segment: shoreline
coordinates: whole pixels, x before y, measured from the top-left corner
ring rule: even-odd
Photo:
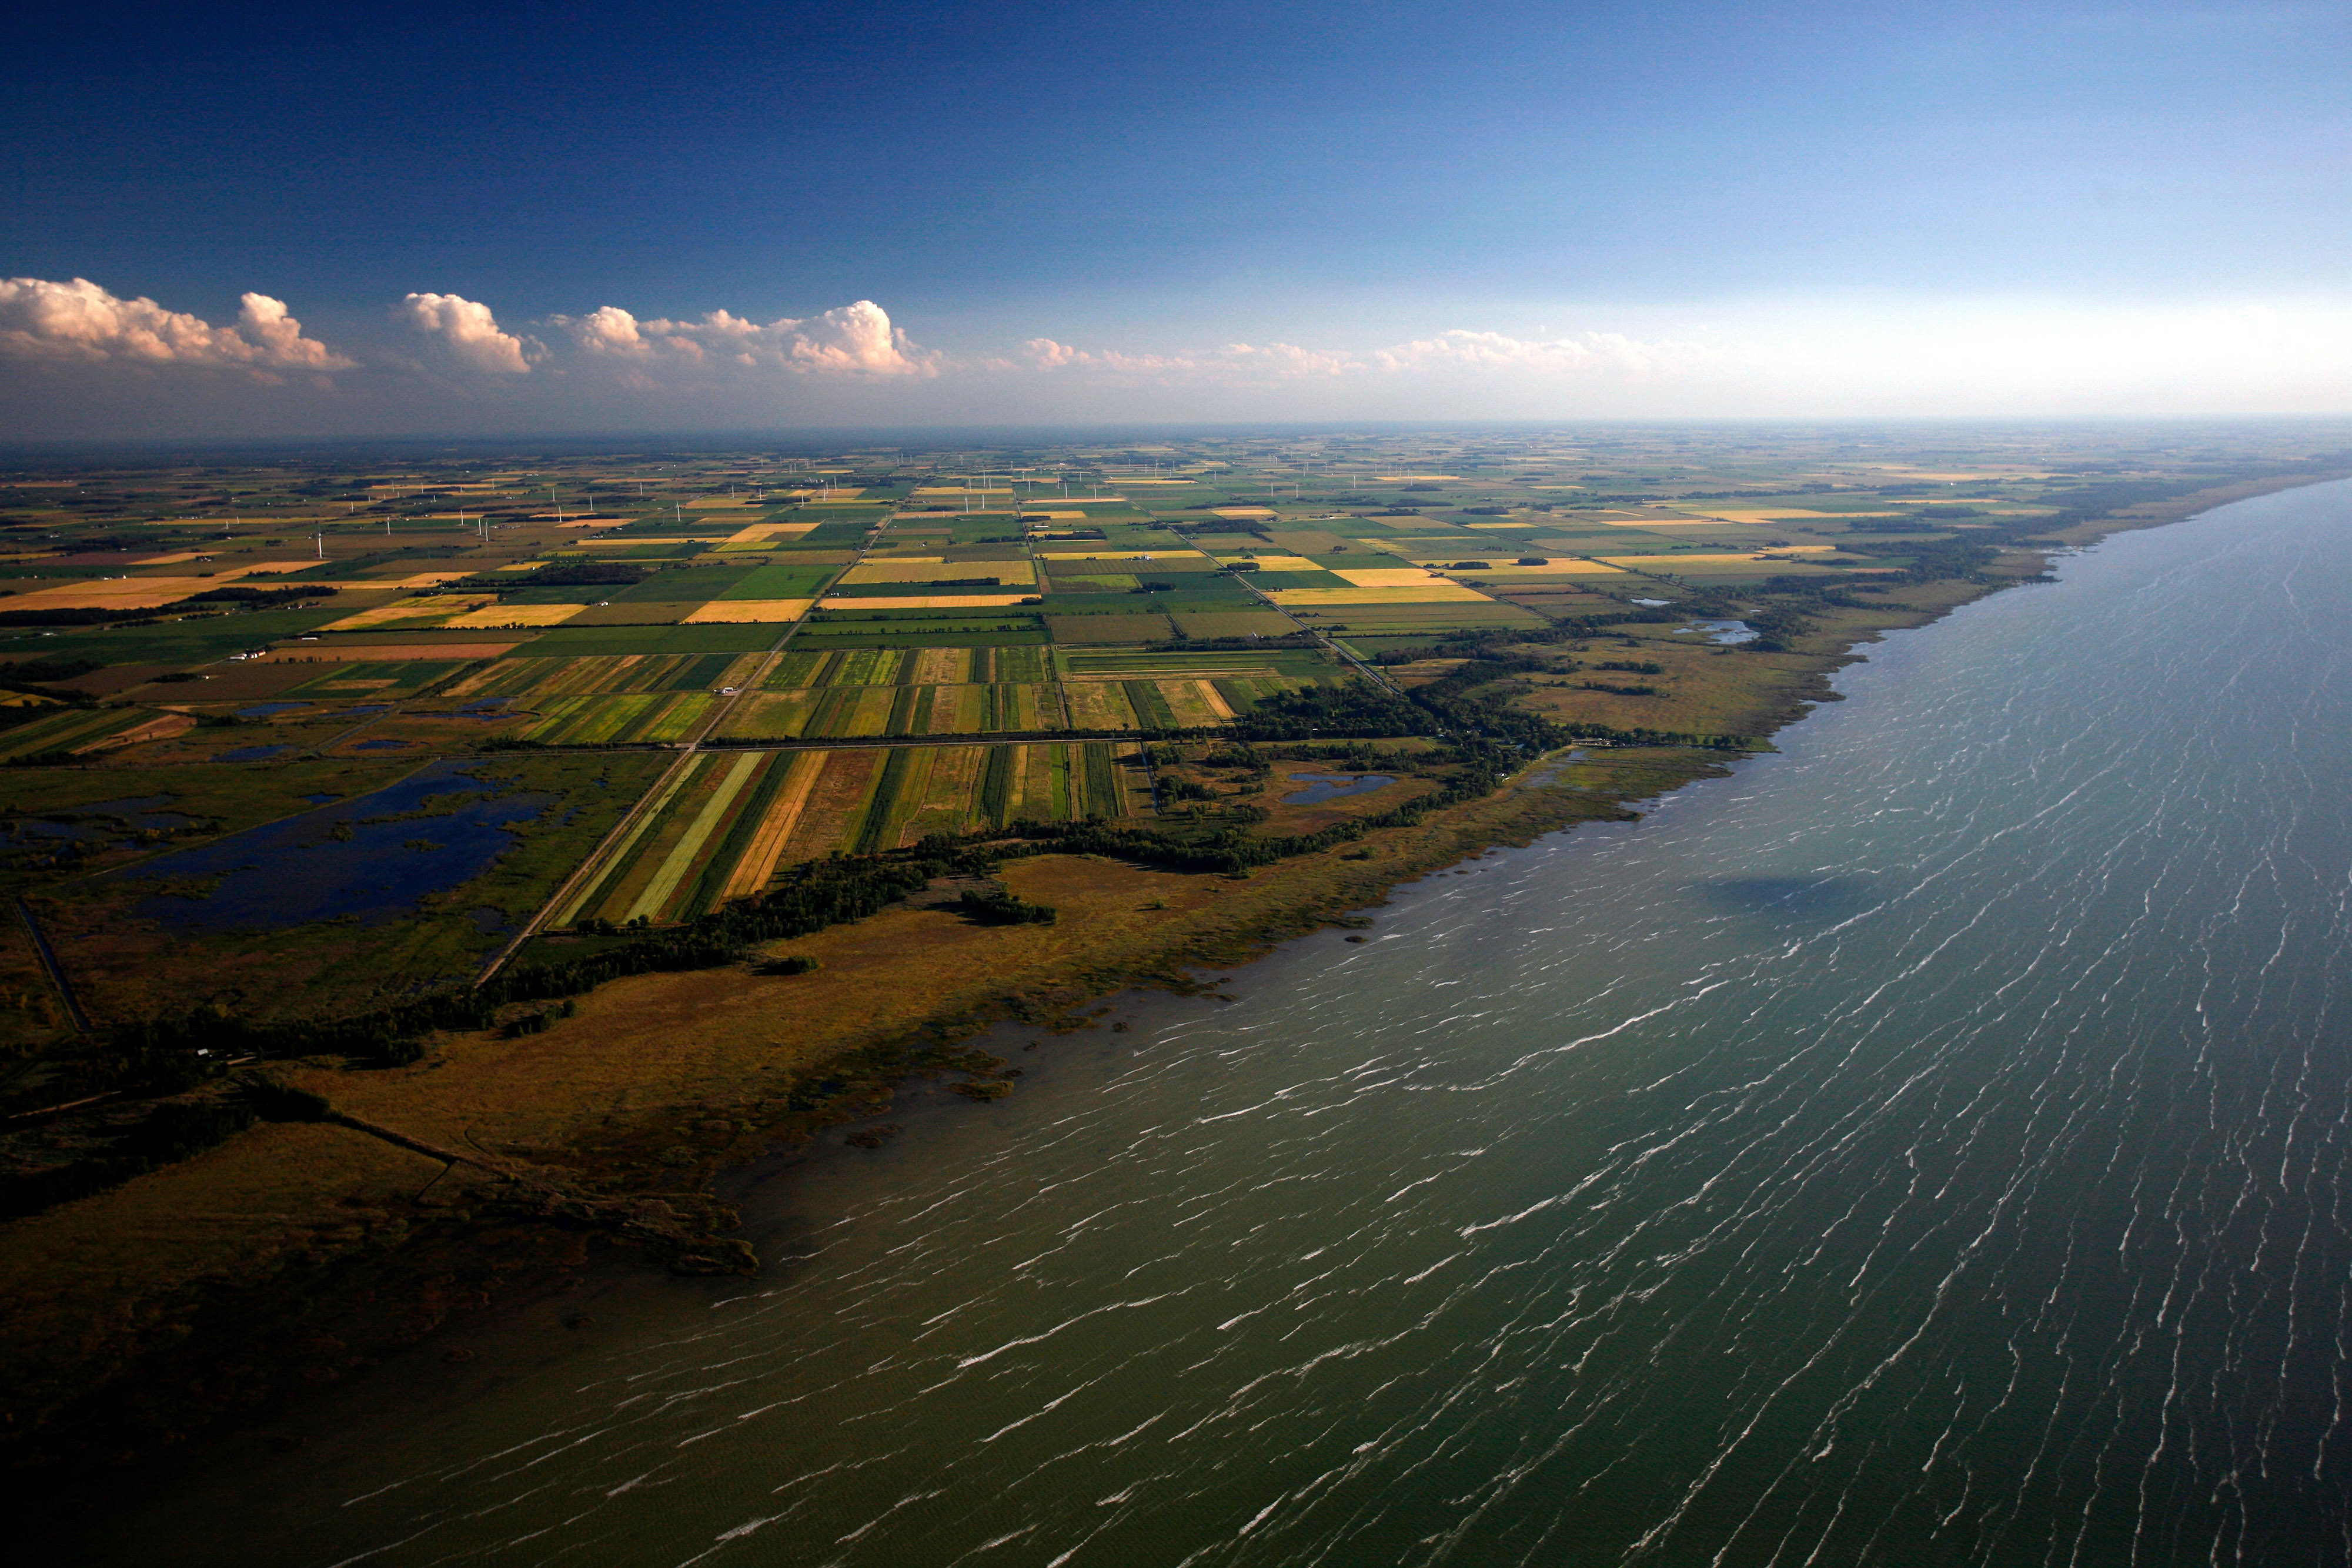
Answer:
[[[1407,885],[1496,848],[1520,844],[1590,820],[1628,820],[1633,807],[1728,770],[1720,755],[1623,746],[1585,759],[1536,758],[1491,795],[1362,841],[1377,857],[1343,865],[1332,851],[1285,862],[1191,899],[1172,931],[1124,928],[1094,943],[1025,933],[1016,986],[979,985],[875,1012],[845,1043],[781,1061],[706,1049],[684,1062],[694,1094],[605,1113],[602,1123],[541,1113],[527,1127],[492,1131],[487,1148],[469,1124],[414,1124],[371,1109],[424,1077],[498,1081],[509,1058],[550,1061],[549,1049],[464,1036],[417,1069],[373,1075],[357,1096],[339,1079],[338,1106],[499,1157],[572,1155],[592,1175],[637,1166],[656,1123],[688,1116],[704,1142],[691,1164],[668,1160],[681,1193],[774,1179],[807,1157],[796,1152],[827,1129],[877,1114],[899,1082],[879,1069],[896,1056],[946,1053],[916,1068],[934,1079],[962,1071],[973,1083],[1003,1080],[948,1060],[1005,1020],[1070,1033],[1108,1009],[1096,1005],[1129,990],[1213,995],[1232,971],[1322,927],[1348,925]],[[278,1248],[265,1291],[304,1296],[316,1328],[320,1303],[421,1288],[420,1305],[365,1350],[337,1335],[334,1353],[299,1352],[243,1369],[251,1397],[215,1402],[200,1421],[163,1425],[144,1442],[107,1452],[85,1441],[71,1469],[100,1463],[110,1476],[160,1447],[217,1452],[220,1442],[269,1411],[288,1385],[352,1377],[430,1337],[454,1315],[483,1322],[519,1312],[590,1274],[644,1268],[581,1229],[519,1221],[489,1200],[482,1184],[398,1150],[372,1149],[350,1161],[366,1179],[333,1203],[369,1217]],[[1969,583],[1931,610],[1843,617],[1785,656],[1795,672],[1781,713],[1758,740],[1803,718],[1813,702],[1841,700],[1830,678],[1890,630],[1918,628],[2045,568],[2054,548],[2005,548],[1991,582]],[[688,1032],[714,1013],[712,991],[750,1011],[776,989],[693,970],[614,981],[583,1000],[583,1023],[624,1030],[646,1016]],[[1102,920],[1154,884],[1205,879],[1129,868],[1105,874],[1041,860],[1008,866],[1007,884]],[[2252,497],[2347,477],[2335,474],[2221,487],[2048,535],[2074,549],[2115,533],[2158,528]],[[877,977],[884,964],[866,962],[929,912],[897,909],[791,944],[825,958],[830,985]],[[155,1370],[141,1335],[171,1337],[153,1300],[130,1303],[131,1320],[87,1324],[85,1344],[114,1333],[116,1383]],[[349,1139],[329,1128],[273,1125],[256,1131],[292,1155],[278,1180],[299,1185],[320,1138],[349,1155]],[[211,1301],[179,1320],[231,1319],[247,1337],[266,1332],[242,1292],[198,1281],[182,1287]],[[439,1278],[451,1260],[501,1232],[491,1283]],[[166,1360],[217,1368],[216,1348],[200,1322]],[[1530,777],[1549,769],[1579,773],[1575,789],[1554,789]],[[408,1218],[391,1213],[387,1195],[421,1185]],[[57,1470],[26,1471],[20,1448],[16,1480],[53,1488]],[[565,1081],[574,1094],[610,1092],[612,1085]],[[813,1073],[832,1086],[814,1100],[800,1092]],[[234,1145],[198,1159],[222,1163]],[[108,1205],[125,1187],[82,1203]],[[60,1406],[93,1396],[58,1392]],[[170,1182],[177,1166],[140,1181]]]

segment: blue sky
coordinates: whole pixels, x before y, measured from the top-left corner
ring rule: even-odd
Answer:
[[[0,171],[0,276],[96,291],[0,295],[0,412],[40,433],[612,428],[1024,417],[1453,417],[1678,413],[2273,412],[2351,406],[2352,288],[2346,287],[2349,15],[2340,6],[1786,5],[883,5],[214,7],[41,13],[20,25],[0,100],[16,167]],[[308,348],[245,351],[271,329],[235,326],[247,292],[284,303]],[[592,340],[577,324],[602,307],[699,329]],[[741,353],[709,313],[776,329]],[[124,325],[144,299],[168,353]],[[887,319],[829,317],[862,300]]]

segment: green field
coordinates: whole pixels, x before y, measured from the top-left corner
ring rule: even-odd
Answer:
[[[446,695],[467,698],[504,697],[536,700],[572,695],[708,691],[746,677],[757,656],[727,653],[584,655],[574,659],[512,658],[499,661],[453,685]]]
[[[705,695],[689,695],[562,696],[538,706],[539,718],[521,732],[523,737],[542,745],[657,743],[682,740],[696,731],[710,709],[713,699]]]
[[[133,707],[63,710],[0,732],[0,758],[12,758],[56,752],[79,753],[98,747],[117,737],[157,719],[153,712]]]
[[[865,852],[913,841],[928,834],[1004,825],[1017,819],[1060,820],[1125,815],[1149,796],[1132,752],[1110,742],[909,747],[829,750],[705,752],[692,758],[602,867],[552,916],[558,925],[590,920],[683,920],[764,888],[780,869],[833,851]]]
[[[772,623],[719,623],[638,628],[553,628],[516,651],[520,655],[543,658],[656,653],[758,652],[773,646],[782,629]]]

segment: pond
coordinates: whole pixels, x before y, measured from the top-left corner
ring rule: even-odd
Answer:
[[[210,759],[216,762],[243,762],[268,760],[293,752],[297,748],[293,745],[281,744],[245,747],[216,754]]]
[[[386,788],[108,874],[103,883],[168,883],[174,889],[142,899],[133,912],[170,928],[195,932],[283,927],[351,916],[368,925],[414,915],[421,898],[454,888],[483,873],[518,841],[517,830],[558,800],[548,792],[520,790],[501,780],[476,777],[478,760],[455,759],[434,764]],[[177,890],[207,884],[194,896]]]
[[[1338,798],[1370,793],[1395,782],[1392,777],[1370,774],[1363,775],[1294,773],[1286,776],[1291,781],[1307,784],[1307,788],[1281,798],[1282,803],[1309,805]]]
[[[1755,640],[1759,634],[1738,620],[1713,619],[1701,621],[1693,626],[1678,628],[1675,635],[1704,632],[1711,642],[1723,644],[1737,644]]]

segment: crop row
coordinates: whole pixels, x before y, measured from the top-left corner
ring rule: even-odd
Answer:
[[[600,918],[620,924],[641,918],[657,925],[687,920],[765,888],[781,869],[838,852],[867,852],[1023,820],[1055,821],[1126,815],[1129,792],[1119,773],[1123,747],[1111,741],[699,754],[683,766],[666,796],[644,817],[608,863],[554,916],[557,925]]]

